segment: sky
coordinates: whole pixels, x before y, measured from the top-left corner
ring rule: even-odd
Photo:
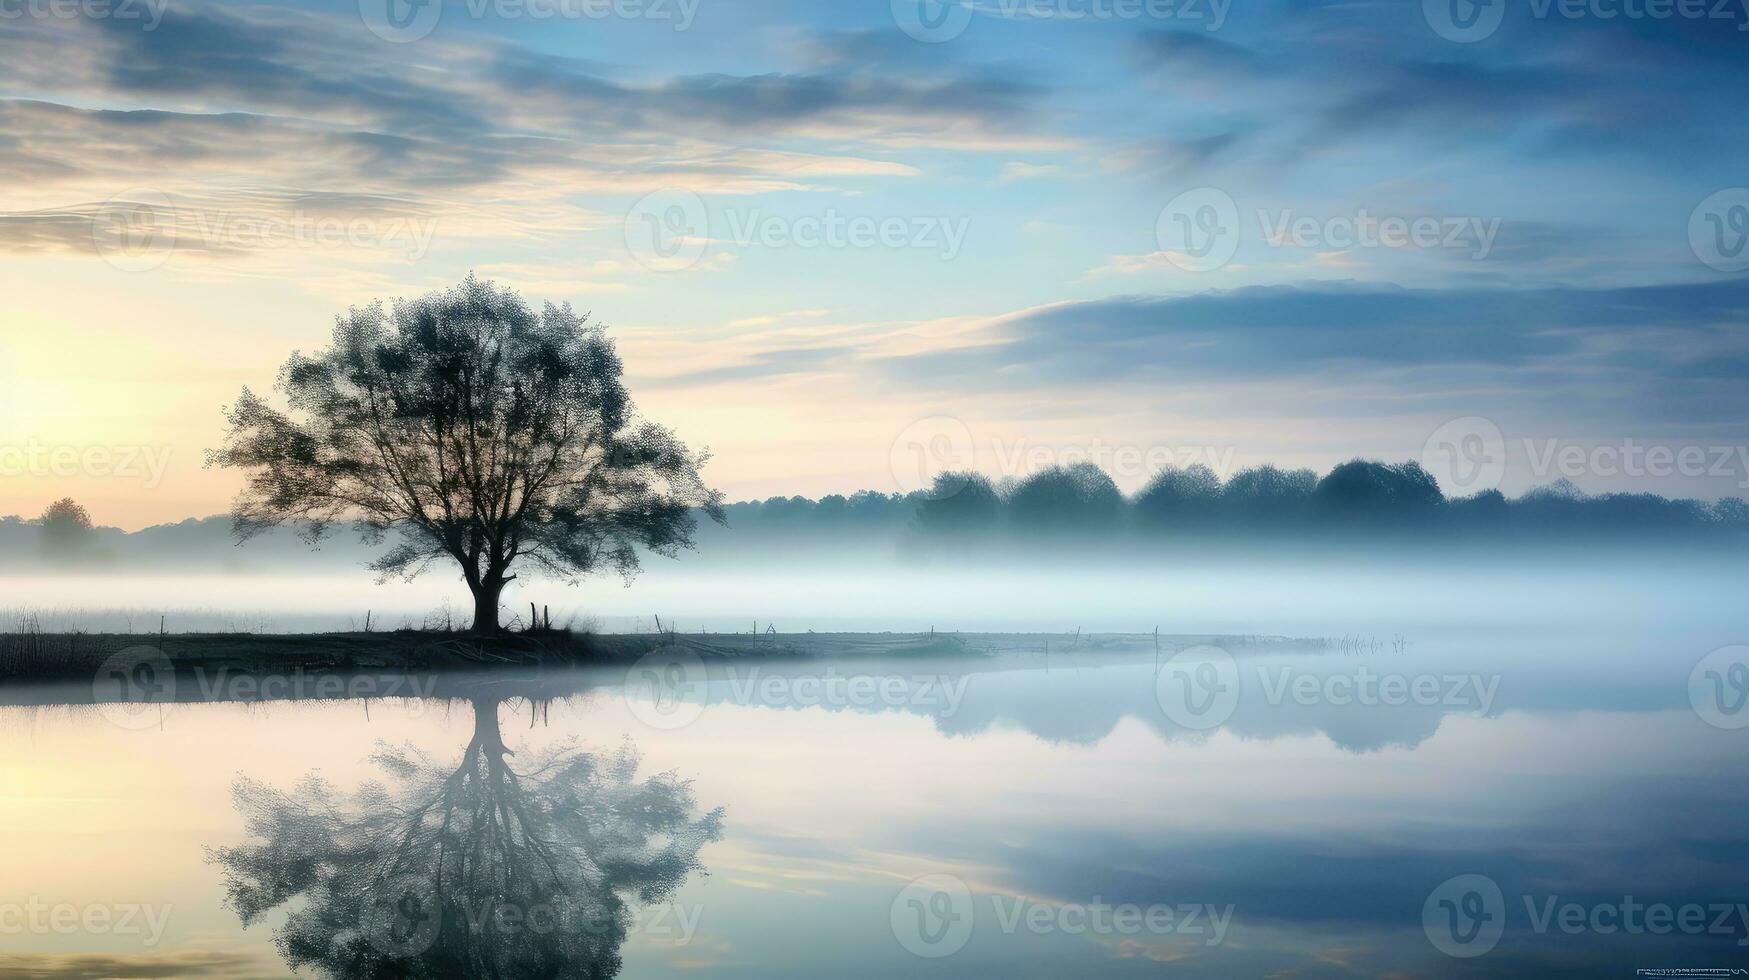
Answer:
[[[1566,477],[1588,492],[1628,489],[1711,498],[1749,494],[1749,174],[1741,109],[1749,83],[1749,14],[1740,0],[1431,0],[1408,3],[1212,0],[1008,0],[803,3],[763,0],[374,0],[258,4],[188,0],[0,0],[0,423],[0,514],[33,515],[70,493],[101,522],[129,528],[224,512],[240,479],[203,465],[222,437],[222,410],[244,386],[266,391],[291,351],[320,349],[344,309],[451,286],[469,273],[594,314],[618,341],[640,409],[714,455],[705,475],[732,498],[918,488],[943,467],[968,465],[1002,477],[1089,458],[1133,490],[1167,464],[1328,466],[1355,456],[1423,461],[1452,493],[1525,489]]]

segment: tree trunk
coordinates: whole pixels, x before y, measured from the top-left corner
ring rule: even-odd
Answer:
[[[500,598],[504,583],[489,581],[482,583],[474,589],[475,613],[471,631],[476,634],[491,635],[500,633],[499,612]]]
[[[499,699],[473,698],[472,702],[475,724],[475,732],[473,741],[487,751],[503,756],[505,749],[498,718]]]

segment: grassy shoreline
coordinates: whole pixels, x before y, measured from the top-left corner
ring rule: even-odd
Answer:
[[[653,651],[670,648],[709,662],[826,661],[871,664],[915,658],[980,659],[1009,655],[1073,656],[1088,653],[1161,655],[1205,643],[1236,649],[1320,649],[1326,642],[1266,636],[1044,633],[659,633],[603,634],[553,630],[480,637],[464,633],[407,631],[294,634],[220,633],[0,633],[0,687],[43,684],[91,683],[109,664],[148,657],[168,665],[180,675],[215,674],[235,676],[440,674],[535,668],[546,671],[631,664]]]

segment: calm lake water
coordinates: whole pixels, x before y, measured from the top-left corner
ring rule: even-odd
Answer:
[[[1634,977],[1637,970],[1749,968],[1749,820],[1745,820],[1749,654],[1727,628],[1676,630],[1528,630],[1371,634],[1305,649],[1237,641],[1176,651],[1074,644],[985,658],[769,663],[704,669],[686,653],[560,679],[511,672],[444,680],[444,686],[353,691],[433,696],[0,709],[2,976],[284,976],[432,976],[738,976]],[[12,689],[9,700],[89,700],[89,690]],[[202,697],[252,696],[229,678],[204,678]]]

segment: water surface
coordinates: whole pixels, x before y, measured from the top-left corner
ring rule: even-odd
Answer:
[[[1359,634],[1307,649],[1233,639],[1222,649],[1119,649],[1087,641],[982,659],[715,664],[701,676],[686,656],[547,679],[509,671],[446,682],[444,697],[189,703],[139,708],[4,708],[4,895],[12,911],[0,974],[42,976],[284,976],[440,975],[665,976],[1632,976],[1637,969],[1748,967],[1749,823],[1745,821],[1740,656],[1703,657],[1731,641],[1728,628],[1635,632],[1568,629]],[[77,924],[52,923],[59,906],[78,909]]]

